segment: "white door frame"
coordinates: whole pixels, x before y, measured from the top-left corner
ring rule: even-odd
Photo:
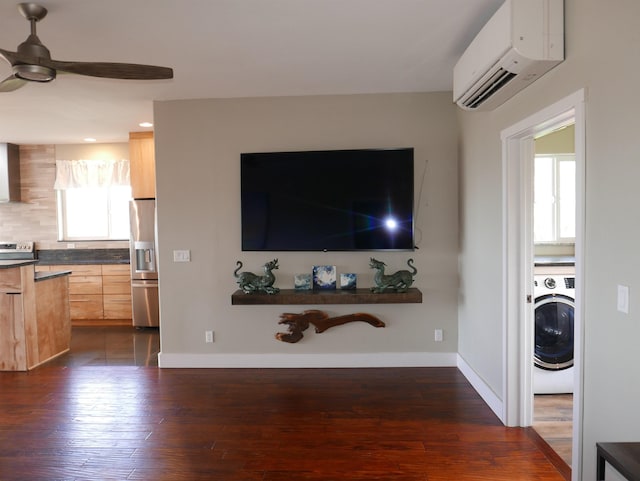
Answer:
[[[581,473],[582,445],[581,441],[582,425],[583,321],[585,197],[585,91],[580,90],[502,131],[503,191],[503,240],[505,248],[503,258],[503,422],[508,426],[531,426],[533,419],[533,389],[532,385],[534,328],[533,311],[533,271],[532,194],[533,177],[534,139],[567,125],[575,123],[576,193],[576,242],[575,247],[576,269],[576,295],[574,311],[575,326],[574,331],[574,395],[573,418],[572,480],[579,480]]]

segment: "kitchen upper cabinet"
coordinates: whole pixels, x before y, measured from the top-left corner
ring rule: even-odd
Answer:
[[[132,197],[136,199],[143,198],[155,198],[156,194],[155,189],[155,160],[154,139],[153,132],[130,132],[129,137],[130,161],[130,173],[132,193]]]

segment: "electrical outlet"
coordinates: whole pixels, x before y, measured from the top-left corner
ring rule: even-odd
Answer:
[[[443,340],[443,330],[441,329],[435,329],[434,334],[434,340],[437,342],[442,342]]]
[[[627,314],[629,313],[629,286],[619,285],[617,287],[617,311]]]
[[[173,253],[173,261],[176,262],[190,262],[190,251],[188,250],[174,250]]]
[[[205,332],[205,342],[208,343],[213,343],[214,341],[214,332],[210,330],[206,331]]]

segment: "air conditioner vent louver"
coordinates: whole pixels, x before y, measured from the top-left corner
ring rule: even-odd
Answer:
[[[462,103],[466,107],[472,109],[476,108],[480,105],[487,99],[491,97],[493,93],[497,91],[505,85],[517,75],[501,68],[485,82],[467,99]]]
[[[470,111],[486,111],[494,109],[538,79],[564,60],[564,0],[504,0],[503,5],[499,8],[471,42],[454,67],[453,90],[453,100],[463,109]]]

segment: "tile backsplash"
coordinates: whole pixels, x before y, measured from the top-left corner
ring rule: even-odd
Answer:
[[[99,248],[122,248],[128,246],[128,241],[61,242],[57,240],[57,227],[56,196],[54,191],[56,150],[54,145],[20,145],[21,202],[0,204],[0,241],[11,241],[32,240],[36,242],[36,249]]]

